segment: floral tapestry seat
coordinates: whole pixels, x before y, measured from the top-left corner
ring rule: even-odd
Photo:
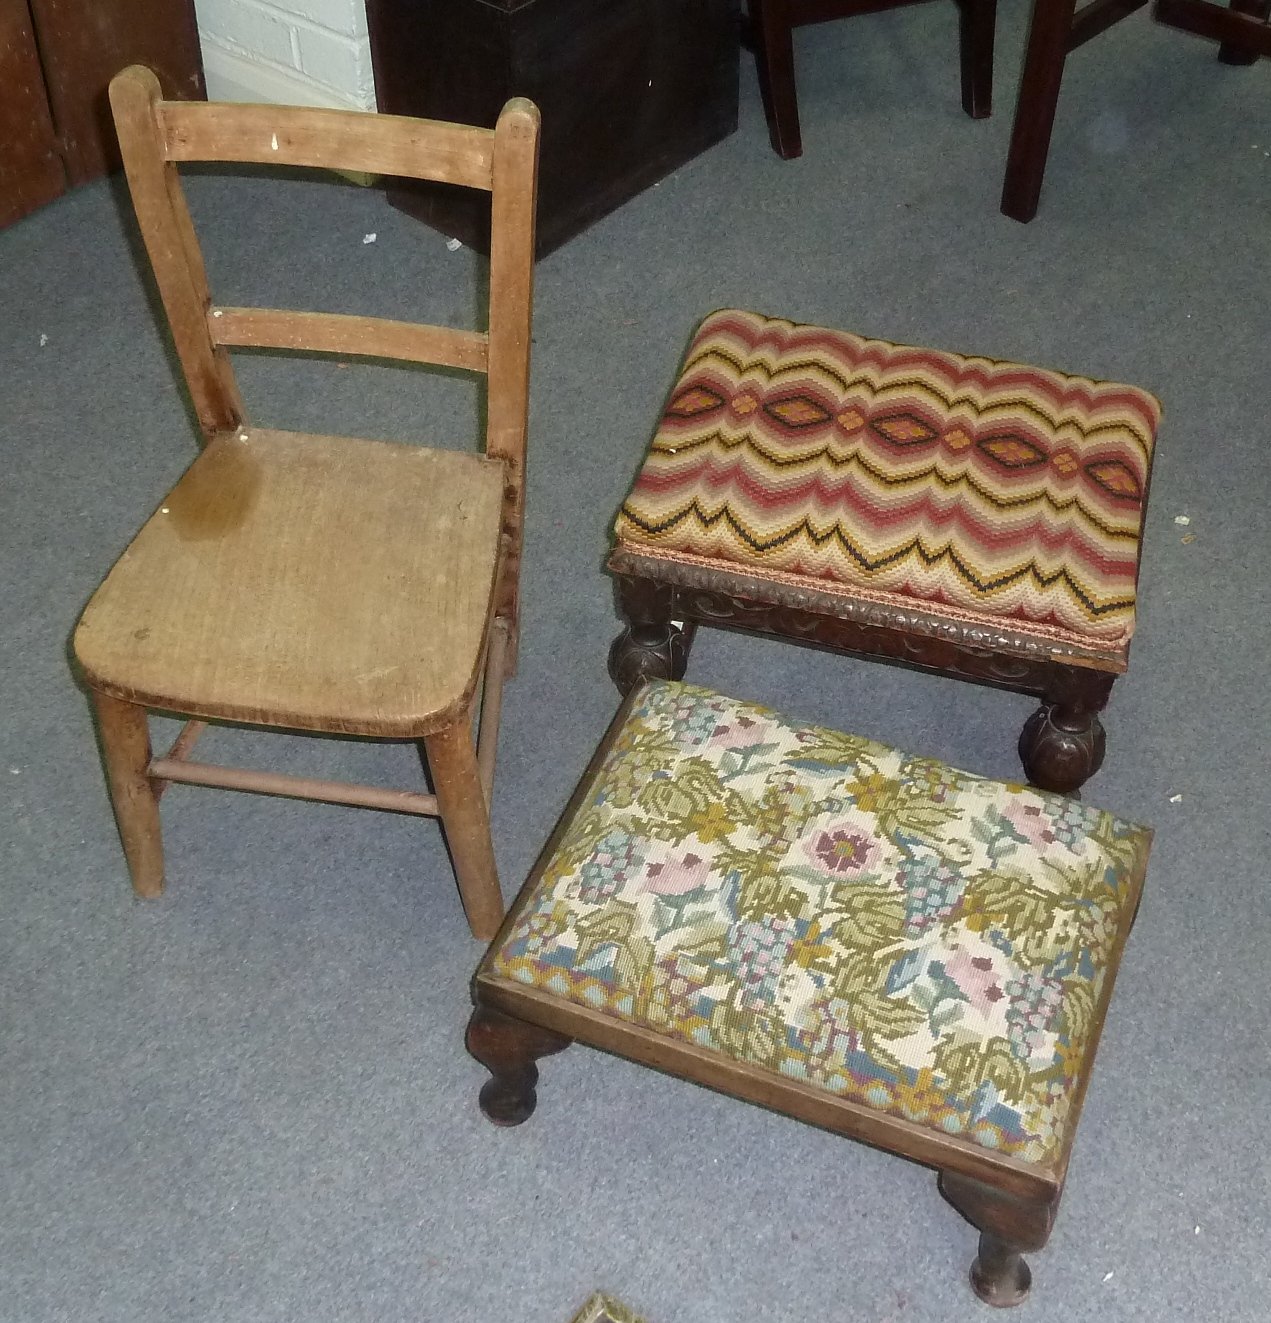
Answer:
[[[521,1121],[533,1106],[533,1083],[522,1067],[575,1037],[906,1154],[941,1169],[944,1193],[983,1230],[1003,1197],[1032,1212],[1045,1229],[981,1245],[977,1290],[1022,1295],[1020,1249],[1038,1248],[1049,1229],[1115,972],[1142,885],[1151,832],[1071,799],[983,778],[681,683],[659,681],[638,691],[480,969],[471,1046],[495,1075],[482,1099],[494,1120]],[[548,1036],[509,1070],[505,1039],[526,1042],[520,1021]]]
[[[616,521],[609,567],[616,576],[627,626],[611,653],[611,673],[622,690],[653,676],[682,679],[694,624],[723,624],[929,667],[959,677],[1007,685],[1041,697],[1047,717],[1032,724],[1021,750],[1030,781],[1066,794],[1098,768],[1104,738],[1097,718],[1116,675],[1125,671],[1135,625],[1141,537],[1161,404],[1141,388],[1021,364],[910,346],[727,308],[704,319],[689,347],[650,446]]]

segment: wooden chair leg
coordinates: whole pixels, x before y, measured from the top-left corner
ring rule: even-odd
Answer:
[[[986,118],[991,114],[996,13],[996,0],[959,0],[961,87],[962,103],[965,113],[973,118]]]
[[[482,788],[471,732],[471,724],[466,715],[462,720],[423,739],[445,834],[451,852],[460,893],[473,936],[487,942],[494,937],[504,915],[503,901],[492,845],[488,808]]]
[[[750,28],[754,44],[761,94],[773,148],[782,159],[798,158],[802,153],[801,136],[794,69],[793,32],[789,0],[749,0]]]
[[[161,896],[164,885],[164,865],[157,791],[147,772],[152,756],[146,708],[94,691],[90,692],[97,719],[109,791],[134,890],[141,897],[151,899]]]
[[[1059,1192],[1048,1200],[1026,1201],[1012,1197],[970,1178],[946,1171],[940,1174],[938,1183],[941,1195],[980,1231],[978,1253],[969,1273],[972,1288],[981,1300],[996,1307],[1010,1307],[1024,1302],[1031,1285],[1031,1271],[1022,1253],[1043,1248],[1049,1236],[1058,1205]]]
[[[671,620],[672,592],[665,586],[648,580],[623,576],[618,581],[619,606],[628,624],[611,646],[608,661],[609,675],[623,696],[648,679],[682,679],[686,670],[693,634],[692,627],[682,629]]]
[[[1229,43],[1222,43],[1219,48],[1218,57],[1222,63],[1235,66],[1249,66],[1255,64],[1259,58],[1257,52]],[[1251,15],[1266,22],[1271,11],[1271,0],[1230,0],[1230,8],[1234,11]]]
[[[492,1077],[481,1089],[479,1099],[482,1112],[497,1126],[516,1126],[528,1119],[536,1108],[537,1059],[564,1050],[573,1040],[478,1004],[469,1022],[466,1041],[469,1052],[490,1070]]]
[[[1076,0],[1034,0],[1023,70],[1007,162],[1001,205],[1001,212],[1023,223],[1036,216],[1070,38]]]

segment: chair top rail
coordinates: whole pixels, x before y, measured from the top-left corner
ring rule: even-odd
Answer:
[[[401,360],[483,372],[488,371],[488,338],[484,332],[371,317],[266,308],[213,306],[206,314],[209,334],[215,345],[284,349]]]
[[[178,162],[217,161],[299,166],[410,177],[491,190],[494,130],[399,116],[369,116],[364,112],[314,108],[165,101],[156,106],[167,160]]]

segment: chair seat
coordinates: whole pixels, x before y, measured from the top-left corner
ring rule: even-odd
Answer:
[[[793,722],[773,712],[673,681],[645,687],[563,828],[541,877],[526,892],[477,979],[520,986],[893,1117],[1044,1169],[1059,1180],[1119,955],[1141,888],[1151,832],[1071,800],[978,777],[853,736]]]
[[[734,309],[709,315],[694,338],[656,436],[617,522],[612,568],[621,573],[668,574],[684,585],[728,591],[733,577],[743,580],[743,594],[791,606],[827,598],[881,604],[939,619],[949,617],[1079,650],[1122,669],[1133,629],[1141,529],[1160,404],[1143,390],[1010,363],[904,346]]]
[[[416,738],[457,719],[474,692],[486,632],[499,550],[503,465],[484,457],[396,444],[254,429],[215,437],[144,526],[90,602],[75,635],[74,649],[91,686],[128,701],[199,716],[320,731]]]

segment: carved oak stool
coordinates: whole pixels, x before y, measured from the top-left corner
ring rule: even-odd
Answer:
[[[616,544],[609,559],[627,626],[610,650],[610,673],[623,693],[646,677],[683,678],[696,623],[735,627],[1035,694],[1042,702],[1025,727],[1018,746],[1030,782],[1049,790],[1074,793],[1103,761],[1105,735],[1098,717],[1117,675],[1125,671],[1134,623],[1141,531],[1160,404],[1145,391],[1015,364],[909,347],[732,309],[707,316],[693,339],[646,459],[616,523]]]
[[[1152,833],[1062,796],[984,779],[847,734],[796,724],[773,712],[679,683],[655,680],[629,697],[476,976],[468,1048],[492,1072],[479,1100],[496,1124],[519,1125],[536,1107],[537,1059],[579,1040],[937,1168],[941,1192],[981,1233],[971,1284],[990,1304],[1017,1304],[1030,1287],[1023,1253],[1043,1247],[1052,1226],[1120,955],[1138,904]]]

